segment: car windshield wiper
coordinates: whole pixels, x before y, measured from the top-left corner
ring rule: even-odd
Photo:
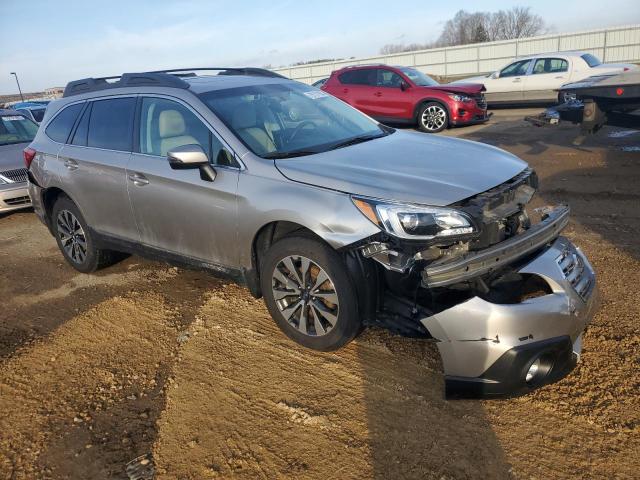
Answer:
[[[264,155],[263,154],[263,158],[270,159],[276,159],[291,158],[309,155],[312,155],[318,153],[317,151],[303,150],[294,150],[287,152],[275,152]]]
[[[365,135],[354,137],[351,138],[333,145],[327,150],[333,150],[361,143],[378,138],[383,137],[390,134],[385,132],[381,134]]]

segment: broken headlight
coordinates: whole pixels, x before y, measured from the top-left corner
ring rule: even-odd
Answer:
[[[429,240],[439,238],[464,236],[476,233],[477,230],[469,216],[462,212],[451,208],[389,203],[382,201],[358,197],[352,197],[355,206],[371,221],[389,233],[400,238],[418,240]]]

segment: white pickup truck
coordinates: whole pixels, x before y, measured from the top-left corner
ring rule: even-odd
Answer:
[[[567,99],[563,97],[565,93],[558,93],[558,89],[564,84],[577,81],[596,75],[616,74],[639,68],[632,64],[617,64],[603,63],[592,54],[583,52],[555,52],[519,58],[508,64],[501,69],[490,74],[459,80],[452,83],[483,83],[486,89],[485,95],[487,102],[491,105],[512,103],[517,104],[525,103],[554,102],[564,103]]]

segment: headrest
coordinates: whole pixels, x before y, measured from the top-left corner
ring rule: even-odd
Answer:
[[[257,122],[257,117],[256,110],[254,106],[245,104],[234,111],[232,119],[232,124],[233,128],[237,129],[241,129],[255,127]]]
[[[164,110],[159,115],[159,134],[160,138],[169,138],[184,135],[186,129],[184,117],[178,110]]]

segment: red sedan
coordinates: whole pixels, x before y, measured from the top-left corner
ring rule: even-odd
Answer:
[[[486,88],[481,84],[455,84],[441,85],[427,75],[413,68],[382,65],[364,65],[343,68],[334,72],[321,88],[381,122],[416,124],[420,130],[432,133],[439,132],[450,126],[465,125],[484,122],[489,118],[483,92]]]

